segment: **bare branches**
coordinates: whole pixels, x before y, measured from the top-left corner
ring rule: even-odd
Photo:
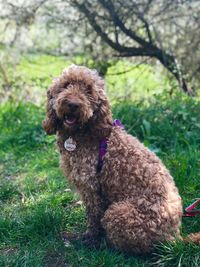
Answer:
[[[107,76],[109,76],[122,75],[130,72],[134,70],[135,69],[136,69],[141,65],[145,63],[147,63],[147,59],[144,60],[130,68],[127,69],[123,71],[112,73],[107,73]]]
[[[143,29],[145,29],[146,34],[141,35],[137,29],[133,27],[131,28],[127,26],[128,22],[131,27],[130,20],[128,21],[124,18],[125,13],[124,13],[119,9],[127,8],[127,1],[124,6],[120,1],[120,8],[119,8],[117,0],[115,3],[111,0],[95,0],[96,7],[103,12],[105,17],[109,18],[111,22],[108,26],[113,32],[115,38],[113,39],[111,34],[106,33],[107,28],[106,28],[101,25],[102,21],[98,16],[97,12],[92,5],[95,2],[72,0],[75,7],[78,7],[79,11],[85,15],[89,22],[89,23],[95,31],[102,39],[109,46],[113,49],[118,52],[121,57],[128,57],[139,56],[152,57],[158,59],[163,65],[166,68],[172,73],[177,80],[183,90],[189,94],[191,94],[191,91],[187,85],[186,81],[182,75],[182,71],[178,67],[176,59],[174,55],[165,50],[162,44],[158,47],[153,39],[153,35],[151,31],[150,25],[145,17],[144,9],[147,13],[151,8],[151,6],[154,1],[149,1],[147,2],[143,11],[141,10],[141,6],[137,5],[137,2],[131,2],[132,6],[132,13],[136,16],[138,24],[143,25]],[[172,0],[168,0],[166,4],[160,9],[166,10],[171,8]],[[125,38],[129,38],[128,46],[123,45],[120,38],[123,34]],[[159,44],[159,39],[156,43]]]
[[[142,48],[132,47],[123,46],[118,42],[114,42],[106,33],[100,26],[95,18],[97,15],[95,11],[91,12],[90,11],[86,6],[86,4],[79,4],[78,1],[73,1],[77,6],[79,9],[79,11],[84,13],[88,20],[91,25],[99,36],[111,47],[115,50],[121,53],[122,56],[153,56],[154,51],[146,51]],[[118,25],[116,24],[116,26],[120,26]]]
[[[114,22],[115,26],[119,27],[123,32],[124,33],[131,38],[141,45],[143,46],[150,45],[144,39],[138,36],[135,32],[130,29],[128,29],[118,15],[115,11],[115,8],[112,2],[112,1],[103,0],[99,0],[99,1],[103,7],[107,10],[112,18],[113,22]]]
[[[48,0],[40,0],[29,4],[30,5],[21,5],[19,6],[9,1],[5,1],[5,5],[10,11],[8,16],[15,21],[17,25],[29,25],[33,23],[37,10]]]

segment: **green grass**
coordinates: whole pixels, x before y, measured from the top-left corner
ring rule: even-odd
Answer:
[[[78,203],[79,197],[72,186],[68,182],[59,169],[59,154],[56,149],[55,142],[55,137],[46,136],[41,128],[41,122],[44,116],[44,104],[39,106],[30,101],[15,101],[16,97],[6,102],[0,106],[0,208],[0,266],[39,267],[49,266],[114,267],[148,266],[169,267],[177,266],[196,267],[200,266],[200,247],[192,244],[185,244],[181,242],[160,244],[153,256],[144,258],[131,256],[109,249],[103,242],[99,250],[91,250],[78,243],[69,246],[62,241],[60,233],[65,230],[80,232],[86,229],[86,220],[84,207]],[[136,136],[152,150],[156,152],[170,170],[176,182],[185,205],[189,204],[194,198],[199,197],[200,183],[200,107],[198,99],[192,99],[181,94],[176,94],[171,98],[166,93],[144,100],[113,100],[113,109],[114,117],[121,119],[130,133]],[[58,74],[66,62],[63,58],[56,62],[52,61],[52,66],[45,66],[47,61],[51,62],[52,58],[48,56],[38,57],[32,57],[30,66],[30,59],[24,58],[23,64],[18,66],[18,72],[23,73],[23,78],[29,86],[35,86],[35,81],[39,80],[38,89],[42,83],[41,92],[36,92],[43,102],[43,93],[49,81],[49,73]],[[182,234],[186,235],[191,232],[200,231],[200,218],[183,218]],[[35,68],[31,68],[35,64]]]

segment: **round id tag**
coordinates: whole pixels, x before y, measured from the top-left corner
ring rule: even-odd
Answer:
[[[76,142],[71,138],[73,137],[69,137],[64,143],[64,148],[68,151],[74,151],[76,148]]]

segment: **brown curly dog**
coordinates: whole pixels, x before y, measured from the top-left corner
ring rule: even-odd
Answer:
[[[111,110],[104,89],[104,82],[97,72],[82,66],[73,65],[63,71],[61,75],[54,80],[47,93],[48,98],[46,118],[43,123],[43,127],[48,134],[57,134],[57,141],[61,157],[60,165],[65,174],[78,190],[86,207],[88,222],[87,231],[81,237],[83,242],[95,245],[104,234],[109,244],[118,249],[135,253],[146,253],[152,250],[153,246],[158,242],[166,240],[172,240],[176,237],[180,237],[179,229],[182,215],[182,204],[178,191],[170,174],[158,157],[135,138],[124,131],[121,127],[113,126]],[[96,170],[99,163],[99,144],[103,141],[108,144],[103,160],[102,168]],[[195,234],[193,239],[200,240]]]

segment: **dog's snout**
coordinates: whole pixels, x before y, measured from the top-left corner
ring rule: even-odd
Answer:
[[[79,104],[74,102],[70,102],[67,104],[69,109],[71,110],[69,111],[76,111],[78,109],[79,105]]]

